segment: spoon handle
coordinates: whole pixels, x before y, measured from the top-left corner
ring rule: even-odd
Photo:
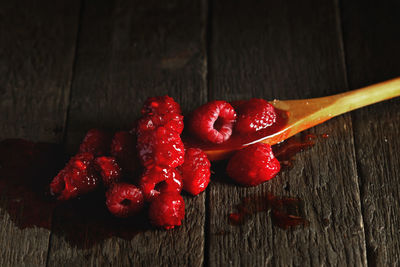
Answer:
[[[339,94],[318,98],[282,101],[277,100],[272,102],[275,107],[289,112],[289,120],[287,126],[278,133],[268,136],[259,141],[271,144],[271,145],[284,140],[297,133],[324,122],[332,118],[350,111],[369,105],[395,97],[400,96],[400,77],[394,79],[365,87],[360,89],[354,90]]]
[[[371,85],[366,87],[335,95],[331,97],[334,103],[331,107],[332,111],[330,115],[333,117],[362,107],[386,100],[395,97],[400,96],[400,77],[394,79]]]

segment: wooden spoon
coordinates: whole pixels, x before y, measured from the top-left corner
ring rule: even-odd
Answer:
[[[273,145],[278,143],[300,132],[344,113],[369,105],[395,97],[400,96],[400,77],[394,79],[369,86],[359,89],[331,96],[318,98],[295,100],[275,100],[270,103],[276,108],[283,111],[287,114],[284,125],[274,132],[262,130],[250,136],[244,138],[237,136],[232,136],[226,143],[220,144],[206,144],[193,142],[189,141],[188,145],[202,148],[205,152],[211,161],[220,160],[225,158],[235,151],[251,144],[261,142]]]

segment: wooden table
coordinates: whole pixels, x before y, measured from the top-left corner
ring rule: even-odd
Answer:
[[[0,2],[0,138],[20,137],[32,140],[63,143],[69,152],[74,151],[87,130],[94,127],[127,129],[139,114],[140,107],[147,97],[167,94],[175,98],[186,112],[211,99],[237,100],[254,97],[285,99],[320,97],[353,89],[400,75],[400,1],[394,1],[264,1],[246,0],[230,1],[183,0],[157,1],[42,0],[40,4],[28,0]],[[39,227],[20,229],[10,217],[5,208],[11,200],[0,196],[0,266],[104,266],[108,265],[233,266],[344,266],[397,266],[400,258],[400,194],[400,111],[400,100],[394,99],[335,118],[308,131],[317,135],[327,133],[330,137],[299,155],[293,168],[278,175],[275,179],[255,188],[244,188],[225,181],[223,172],[216,172],[207,192],[195,197],[185,196],[186,216],[183,226],[171,231],[151,229],[141,232],[129,239],[111,236],[94,243],[89,239],[97,234],[96,226],[83,224],[77,237],[85,246],[70,243],[61,232],[71,226],[57,211],[48,217],[52,230]],[[268,192],[281,196],[299,197],[304,201],[304,214],[311,225],[287,230],[273,226],[267,213],[257,213],[240,227],[228,224],[227,216],[245,196],[260,195]],[[22,221],[26,212],[21,206],[18,215]]]

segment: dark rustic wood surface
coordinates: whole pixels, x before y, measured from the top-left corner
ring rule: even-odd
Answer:
[[[69,102],[69,98],[75,53],[80,4],[75,1],[43,1],[43,5],[36,4],[32,1],[2,1],[0,5],[0,110],[0,139],[16,137],[25,138],[37,141],[62,142],[62,134],[66,121],[66,113]],[[5,207],[17,199],[6,199],[2,196],[7,192],[0,192],[0,266],[46,266],[50,231],[42,228],[33,228],[19,229],[7,213]],[[22,218],[25,214],[24,207],[20,207],[19,213]],[[52,220],[51,216],[42,220]]]
[[[399,192],[400,170],[400,141],[399,137],[400,129],[400,102],[398,98],[384,103],[380,103],[354,112],[352,114],[360,189],[361,201],[365,231],[368,262],[371,266],[399,266],[400,234],[398,227],[400,220]],[[396,50],[400,45],[400,19],[399,15],[400,5],[398,1],[379,3],[366,2],[361,5],[357,5],[351,1],[344,1],[342,9],[344,41],[346,49],[346,59],[349,85],[352,89],[398,76],[400,72],[400,52]]]
[[[0,2],[0,138],[21,137],[33,140],[62,143],[72,154],[87,130],[94,127],[103,127],[110,130],[127,129],[138,115],[141,104],[149,96],[168,94],[176,98],[186,113],[207,100],[218,99],[234,100],[255,97],[287,99],[317,97],[346,91],[400,75],[400,5],[395,1],[380,3],[335,0],[325,1],[309,0],[297,3],[290,1],[205,1],[114,1],[45,1],[35,4],[31,1]],[[52,230],[37,227],[20,229],[5,208],[12,199],[0,196],[0,266],[151,265],[190,266],[334,266],[396,266],[400,257],[399,215],[400,129],[399,98],[335,118],[308,131],[316,135],[329,134],[327,139],[319,138],[314,147],[299,154],[293,168],[281,172],[275,179],[255,188],[243,188],[231,183],[224,173],[224,162],[212,166],[215,173],[207,192],[197,197],[185,196],[187,214],[183,226],[171,231],[164,231],[147,228],[127,237],[108,233],[105,226],[92,221],[89,213],[76,225],[66,219],[65,210],[59,208],[48,219]],[[267,193],[300,198],[303,202],[302,214],[310,223],[287,231],[274,226],[268,213],[256,213],[242,226],[233,226],[228,223],[228,215],[245,196],[260,196]],[[24,207],[20,207],[20,219],[24,217]],[[76,233],[76,239],[66,233]]]
[[[209,191],[210,223],[209,257],[210,265],[215,266],[226,264],[237,266],[248,264],[252,266],[270,265],[289,266],[311,265],[322,266],[338,265],[345,263],[354,266],[366,264],[364,231],[361,213],[351,120],[348,114],[314,128],[310,132],[320,135],[326,133],[330,135],[329,139],[319,142],[310,150],[300,155],[293,169],[282,173],[276,178],[260,186],[252,188],[244,188],[224,182],[211,184]],[[344,60],[336,5],[316,0],[303,2],[295,4],[291,1],[277,1],[273,3],[254,1],[237,1],[226,10],[229,1],[217,1],[213,7],[213,15],[211,47],[212,56],[209,60],[213,71],[211,78],[212,98],[226,98],[230,100],[253,97],[285,99],[307,98],[333,94],[347,90],[345,77]],[[304,201],[304,216],[310,220],[310,227],[287,231],[271,226],[271,218],[264,213],[257,214],[241,227],[229,226],[226,221],[228,214],[221,215],[221,210],[229,213],[244,196],[264,194],[271,191],[274,195],[298,197]],[[307,10],[314,10],[309,16],[303,16]],[[222,230],[230,234],[215,235]],[[324,219],[330,223],[324,224]]]

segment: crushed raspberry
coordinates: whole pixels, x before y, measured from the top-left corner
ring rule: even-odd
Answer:
[[[93,154],[89,153],[80,153],[73,157],[67,164],[52,181],[50,187],[51,193],[55,196],[60,200],[66,200],[77,197],[92,191],[96,189],[99,184],[99,178],[94,168],[94,158]]]
[[[142,115],[162,114],[166,114],[171,113],[181,114],[181,109],[178,103],[174,101],[174,99],[166,95],[166,96],[151,97],[146,100],[142,109]]]
[[[108,187],[117,182],[122,178],[122,170],[121,168],[114,157],[110,157],[102,156],[104,157],[99,157],[95,159],[95,167],[98,172],[99,172],[103,182],[104,186]]]
[[[139,156],[143,166],[144,166],[148,169],[152,168],[157,165],[169,168],[174,168],[182,164],[184,160],[184,146],[180,137],[179,134],[174,131],[169,130],[164,127],[160,127],[153,131],[147,131],[142,134],[138,135],[138,144],[137,144]]]
[[[265,128],[270,126],[275,123],[276,119],[276,115],[274,107],[265,100],[254,98],[248,101],[238,101],[235,103],[233,103],[237,112],[237,118],[235,126],[235,131],[243,134],[248,133],[254,132]]]
[[[184,126],[183,120],[183,116],[179,114],[173,113],[170,113],[166,114],[157,114],[146,116],[142,118],[138,121],[137,130],[140,134],[146,131],[154,130],[161,126],[165,127],[166,129],[174,131],[180,134],[182,133]]]
[[[58,174],[54,177],[50,184],[50,191],[53,196],[58,196],[58,199],[62,200],[66,200],[70,198],[72,198],[72,192],[68,192],[65,181],[68,174],[67,172],[68,168],[68,164],[64,169],[60,170]]]
[[[139,159],[137,155],[136,144],[136,136],[126,131],[119,131],[121,132],[116,132],[112,140],[111,145],[111,155],[116,158],[119,164],[123,170],[127,175],[134,176],[138,172],[139,168]]]
[[[184,219],[185,213],[185,204],[182,196],[176,193],[169,192],[167,193],[163,193],[153,201],[151,202],[149,210],[149,216],[150,220],[153,225],[167,229],[171,229],[177,226],[181,225],[181,221]]]
[[[158,196],[160,193],[169,192],[173,192],[180,193],[182,189],[182,178],[179,172],[178,172],[173,168],[161,168],[157,166],[153,168],[146,170],[143,175],[140,181],[140,186],[146,199],[151,200]]]
[[[206,155],[201,149],[195,148],[188,148],[185,153],[185,159],[183,165],[179,167],[179,168],[182,173],[183,181],[183,189],[193,195],[197,195],[205,190],[208,185],[210,181],[210,168],[211,164]]]
[[[101,156],[108,155],[109,153],[109,149],[111,140],[111,136],[106,132],[102,131],[98,129],[92,129],[87,132],[87,133],[82,142],[79,148],[79,152],[77,153],[82,153],[86,152],[91,153],[95,156]]]
[[[144,205],[144,200],[142,192],[140,189],[133,185],[125,183],[117,183],[110,188],[106,193],[106,203],[107,207],[112,214],[118,217],[125,218],[136,214],[141,211]]]
[[[191,133],[204,141],[208,141],[214,143],[221,143],[229,139],[232,133],[232,128],[236,118],[236,113],[232,106],[228,103],[224,101],[213,101],[208,103],[201,106],[194,111],[191,118],[189,122],[189,126]]]
[[[258,143],[257,144],[251,145],[235,153],[230,160],[227,166],[227,172],[230,177],[238,183],[247,186],[255,186],[264,182],[274,177],[278,173],[280,169],[280,165],[278,161],[273,154],[271,147],[268,144]]]

